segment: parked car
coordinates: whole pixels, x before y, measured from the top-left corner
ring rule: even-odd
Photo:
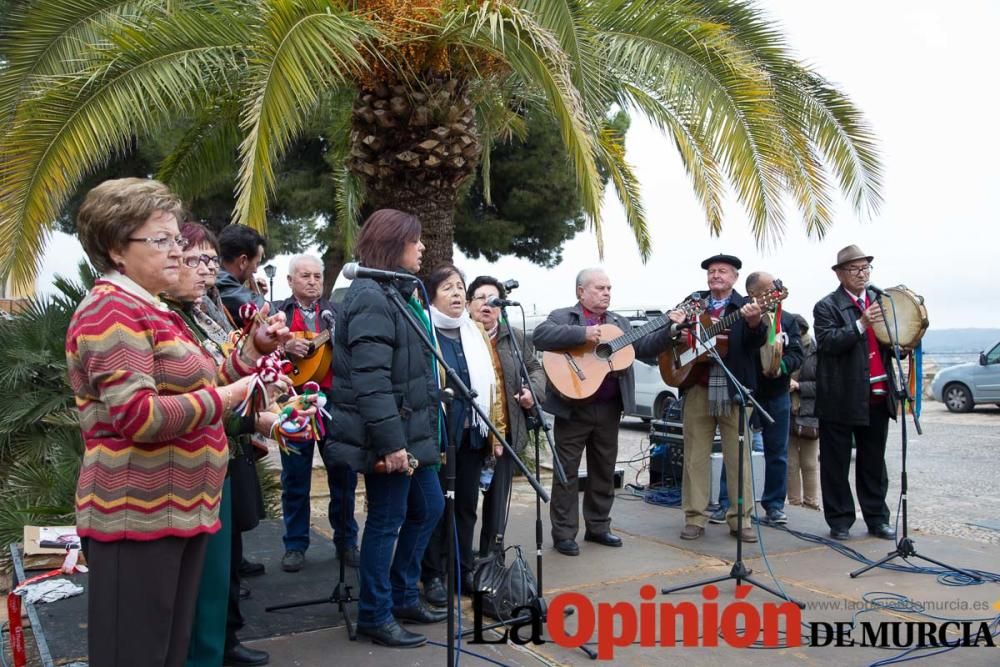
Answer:
[[[995,403],[1000,407],[1000,340],[988,351],[981,352],[977,363],[967,363],[949,367],[938,372],[932,383],[931,389],[935,400],[942,401],[951,412],[970,412],[976,404]]]

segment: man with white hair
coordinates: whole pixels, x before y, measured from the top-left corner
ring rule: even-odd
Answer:
[[[555,549],[564,555],[575,556],[580,553],[575,539],[579,529],[578,470],[585,449],[587,458],[587,481],[582,505],[586,528],[584,540],[612,547],[622,547],[622,539],[611,532],[610,513],[614,498],[614,468],[617,457],[619,423],[623,410],[634,412],[634,371],[630,366],[625,372],[609,374],[593,396],[585,400],[572,400],[564,397],[549,383],[543,408],[555,416],[554,435],[556,449],[566,474],[567,484],[560,484],[554,477],[550,505],[551,530]],[[591,268],[579,272],[576,282],[577,305],[556,310],[533,331],[532,340],[536,349],[544,351],[566,350],[588,343],[600,343],[600,325],[613,324],[626,333],[632,328],[629,320],[608,310],[611,298],[611,282],[603,269]],[[667,328],[638,340],[634,345],[636,357],[654,357],[671,343]]]
[[[290,330],[297,336],[285,344],[286,356],[294,362],[310,355],[314,346],[309,339],[325,331],[330,331],[330,340],[324,345],[331,345],[336,313],[334,305],[322,297],[324,267],[319,258],[311,255],[296,255],[289,263],[288,281],[293,294],[289,299],[273,304],[273,311],[284,311]],[[298,446],[299,453],[281,452],[282,507],[285,532],[283,539],[286,551],[282,561],[282,568],[290,573],[300,570],[304,563],[304,555],[309,545],[310,495],[314,442]],[[349,566],[358,567],[360,556],[357,547],[358,526],[354,518],[354,504],[357,476],[349,467],[326,464],[330,495],[329,518],[334,534],[334,543],[339,558],[344,558]],[[329,399],[333,378],[332,366],[318,382]]]

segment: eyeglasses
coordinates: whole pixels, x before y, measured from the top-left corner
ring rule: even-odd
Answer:
[[[188,240],[182,235],[177,235],[172,237],[168,236],[160,237],[128,237],[127,240],[131,242],[142,242],[160,251],[167,251],[176,246],[182,250],[185,250],[189,244]]]
[[[197,268],[200,263],[204,263],[209,268],[219,268],[220,264],[220,260],[218,256],[210,256],[203,254],[196,256],[185,257],[182,261],[184,265],[190,268]]]
[[[853,275],[859,276],[865,274],[870,274],[873,268],[871,264],[859,267],[844,267],[840,269]]]

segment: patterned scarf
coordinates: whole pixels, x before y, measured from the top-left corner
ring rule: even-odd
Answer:
[[[708,383],[708,392],[709,412],[710,416],[729,416],[732,407],[728,384],[728,379],[724,371],[717,363],[713,362],[710,367]],[[730,301],[730,297],[720,300],[710,297],[709,310],[714,314],[718,310],[718,317],[722,317],[725,313],[725,309]]]

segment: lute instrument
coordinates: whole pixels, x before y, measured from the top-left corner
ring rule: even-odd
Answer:
[[[317,334],[310,332],[292,332],[296,338],[305,338],[310,344],[310,352],[299,360],[290,360],[293,368],[289,376],[293,384],[297,388],[310,381],[319,382],[327,375],[332,364],[333,352],[330,344],[330,332],[327,328]]]

